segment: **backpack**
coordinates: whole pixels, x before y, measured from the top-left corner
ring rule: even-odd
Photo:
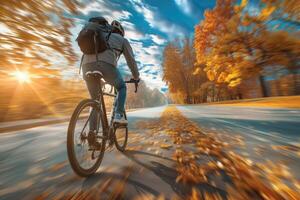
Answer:
[[[102,52],[109,48],[108,40],[111,33],[111,29],[110,25],[103,25],[92,22],[88,22],[83,28],[80,32],[76,40],[78,43],[78,45],[83,54],[97,54]]]

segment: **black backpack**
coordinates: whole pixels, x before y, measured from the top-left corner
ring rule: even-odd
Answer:
[[[108,25],[104,25],[92,22],[87,23],[80,32],[76,40],[83,54],[95,54],[100,53],[104,51],[109,48],[108,40],[111,33],[111,26],[107,24]]]
[[[80,31],[78,36],[76,40],[83,54],[81,60],[80,64],[79,73],[80,73],[82,67],[82,63],[84,56],[84,54],[96,54],[97,64],[98,62],[98,53],[100,53],[104,51],[109,48],[110,48],[108,42],[110,36],[112,31],[112,28],[103,17],[95,17],[89,19],[89,23],[85,25],[81,31]]]

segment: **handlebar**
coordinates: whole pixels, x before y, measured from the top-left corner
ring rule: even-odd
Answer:
[[[140,81],[141,80],[136,80],[132,78],[129,80],[124,82],[127,83],[134,83],[135,85],[135,93],[136,93],[138,88],[138,84]]]

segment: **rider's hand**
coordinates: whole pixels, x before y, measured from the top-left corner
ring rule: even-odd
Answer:
[[[139,83],[140,82],[140,78],[136,79],[137,78],[131,78],[130,81],[134,81],[135,83]]]

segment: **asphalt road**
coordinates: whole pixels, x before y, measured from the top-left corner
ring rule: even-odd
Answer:
[[[171,158],[172,150],[162,149],[154,145],[160,141],[171,142],[167,135],[161,134],[153,136],[135,126],[137,121],[146,121],[159,118],[165,107],[143,109],[128,113],[130,126],[129,149],[125,155],[113,148],[106,152],[102,165],[94,176],[87,178],[81,178],[76,176],[69,165],[66,152],[66,137],[67,123],[55,124],[7,133],[0,134],[0,199],[33,199],[39,196],[46,198],[62,198],[65,194],[73,195],[81,192],[93,190],[93,195],[98,195],[105,199],[109,197],[125,184],[126,188],[123,198],[128,199],[138,195],[151,195],[158,196],[162,193],[168,200],[174,196],[183,197],[186,187],[176,182],[176,172],[174,168],[174,162]],[[180,106],[176,106],[185,116],[199,125],[203,132],[214,132],[224,134],[238,135],[244,138],[248,148],[236,150],[256,161],[270,160],[274,162],[279,161],[286,161],[292,174],[300,180],[300,156],[287,152],[278,152],[271,149],[272,145],[296,146],[300,144],[300,110],[240,107],[220,106]],[[259,155],[253,153],[254,148],[267,148]]]

